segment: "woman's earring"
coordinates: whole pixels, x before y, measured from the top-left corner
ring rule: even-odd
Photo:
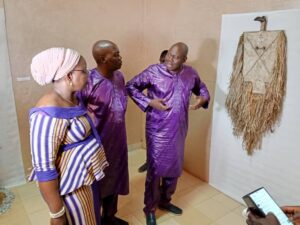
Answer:
[[[72,86],[74,84],[70,81],[69,85]]]

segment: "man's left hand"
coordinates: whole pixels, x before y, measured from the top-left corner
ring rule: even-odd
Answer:
[[[195,104],[189,106],[189,109],[192,110],[196,110],[200,108],[205,104],[207,100],[202,96],[195,96]]]

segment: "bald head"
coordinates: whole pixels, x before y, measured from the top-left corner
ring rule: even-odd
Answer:
[[[188,47],[185,43],[181,42],[176,42],[178,43],[173,44],[170,49],[175,48],[179,50],[182,55],[182,56],[187,57],[188,51]]]
[[[173,44],[168,51],[167,58],[166,56],[165,64],[168,70],[176,73],[180,71],[187,58],[188,51],[188,47],[185,43],[181,42],[180,42]]]
[[[100,63],[101,60],[100,59],[101,57],[105,57],[105,56],[109,50],[113,48],[113,47],[117,47],[116,44],[108,40],[98,40],[93,46],[92,53],[94,58],[97,63]]]
[[[110,73],[121,68],[122,62],[119,50],[117,45],[111,41],[107,40],[98,40],[93,46],[92,52],[98,68],[105,73],[104,71],[108,71],[107,73]]]

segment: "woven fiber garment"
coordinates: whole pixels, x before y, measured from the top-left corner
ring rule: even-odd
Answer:
[[[225,104],[233,125],[233,135],[243,138],[243,148],[247,150],[248,154],[252,154],[255,149],[260,149],[263,137],[268,133],[274,131],[275,127],[279,120],[282,110],[285,93],[286,79],[286,37],[284,31],[261,31],[257,32],[244,32],[240,38],[233,65],[233,70],[230,81],[229,90]]]

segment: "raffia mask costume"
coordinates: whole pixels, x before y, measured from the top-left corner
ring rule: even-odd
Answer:
[[[241,35],[238,46],[233,65],[233,70],[231,77],[228,95],[226,101],[226,106],[233,123],[233,132],[235,136],[242,136],[243,140],[243,147],[247,150],[248,154],[252,154],[254,150],[261,148],[262,139],[264,135],[273,130],[280,117],[283,105],[283,101],[285,93],[286,73],[286,37],[284,31],[266,31],[266,17],[259,17],[255,19],[261,22],[261,30],[257,32],[245,32]]]

